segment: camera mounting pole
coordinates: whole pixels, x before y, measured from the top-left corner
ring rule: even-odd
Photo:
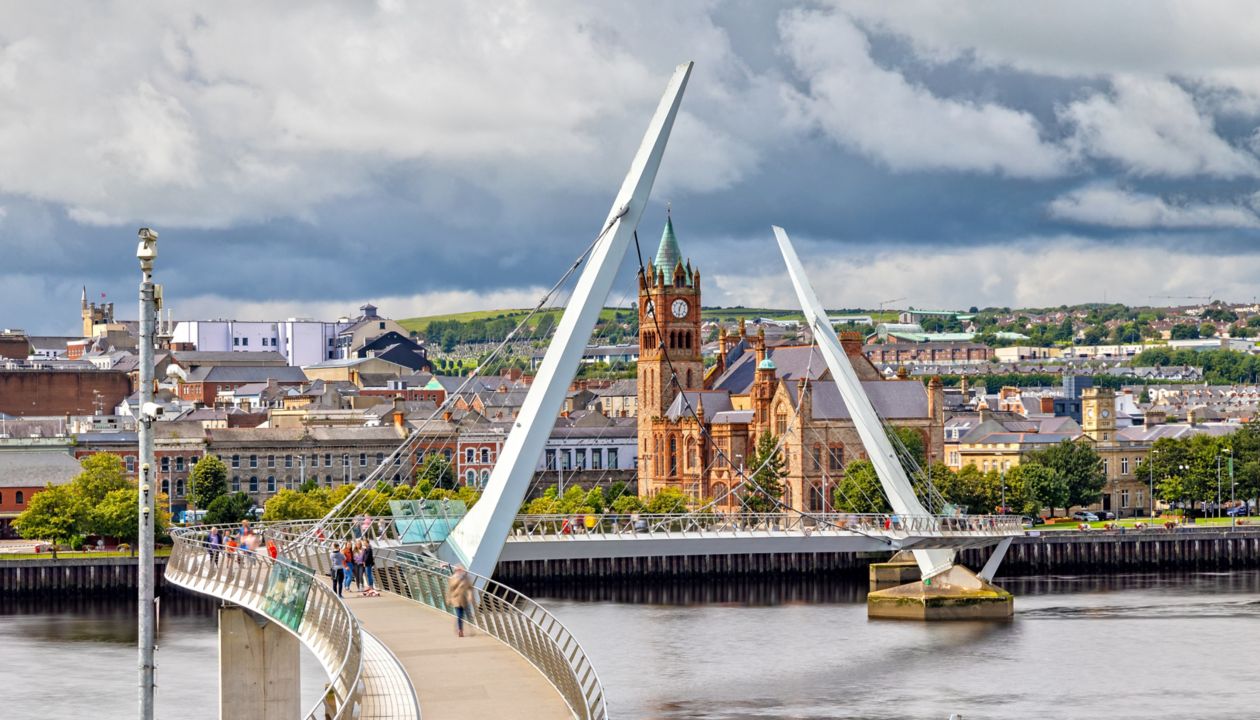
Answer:
[[[153,263],[157,256],[157,233],[147,228],[140,228],[137,254],[142,272],[140,288],[139,391],[138,439],[140,464],[138,483],[139,548],[138,585],[139,708],[141,720],[152,720],[154,715],[156,607],[154,596],[154,534],[156,483],[153,430],[152,424],[156,418],[154,407],[154,346],[157,303],[155,287],[152,277]]]

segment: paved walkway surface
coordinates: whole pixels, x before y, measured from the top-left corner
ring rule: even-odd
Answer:
[[[405,667],[416,690],[424,720],[465,720],[471,718],[510,718],[522,720],[555,720],[573,717],[559,694],[540,672],[514,651],[493,638],[467,626],[465,638],[455,636],[453,617],[420,604],[388,593],[375,597],[360,597],[354,592],[346,594],[347,605],[355,612],[364,628],[386,645]]]

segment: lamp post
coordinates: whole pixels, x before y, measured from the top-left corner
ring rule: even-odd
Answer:
[[[152,425],[160,411],[153,401],[155,320],[160,294],[152,279],[153,262],[157,256],[157,233],[147,228],[138,230],[139,241],[136,254],[142,270],[139,301],[140,319],[139,356],[140,418],[138,433],[140,472],[138,499],[139,509],[138,623],[139,677],[139,707],[141,720],[151,720],[154,716],[154,679],[155,617],[154,588],[154,538],[155,494],[153,484],[156,480]]]
[[[1153,486],[1153,471],[1155,455],[1157,451],[1153,444],[1148,457],[1149,492],[1150,512],[1149,516],[1152,521],[1155,517],[1155,500]]]
[[[1000,474],[1001,490],[1001,514],[1005,515],[1007,512],[1006,493],[1005,470],[1004,466]]]
[[[1189,518],[1189,512],[1191,501],[1185,495],[1184,481],[1183,483],[1183,505],[1182,509],[1183,513],[1183,524],[1188,524]],[[1179,472],[1178,476],[1184,480],[1185,473],[1189,470],[1189,466],[1186,464],[1177,464],[1176,468]]]

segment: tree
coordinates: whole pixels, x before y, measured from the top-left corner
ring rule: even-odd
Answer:
[[[687,496],[682,490],[674,488],[663,488],[650,499],[646,507],[647,512],[653,514],[669,514],[686,512],[689,500]]]
[[[312,519],[323,517],[331,507],[328,503],[327,491],[321,489],[311,492],[303,492],[283,489],[266,501],[262,518],[266,521]]]
[[[1210,338],[1217,334],[1215,325],[1209,322],[1204,322],[1199,327],[1199,335],[1204,338]]]
[[[591,507],[597,513],[602,513],[608,505],[601,487],[593,487],[587,494],[584,501],[584,505]]]
[[[1030,454],[1026,460],[1040,464],[1058,472],[1066,479],[1068,486],[1067,504],[1063,507],[1090,505],[1098,501],[1106,481],[1102,459],[1089,443],[1064,440],[1058,444]]]
[[[1019,476],[1026,499],[1026,505],[1038,509],[1049,508],[1052,516],[1056,507],[1068,507],[1070,493],[1067,479],[1062,473],[1055,469],[1036,462],[1025,462],[1018,466]]]
[[[1186,323],[1176,323],[1170,329],[1170,338],[1174,340],[1194,339],[1198,339],[1200,334],[1200,328],[1192,324]]]
[[[415,476],[417,483],[426,482],[435,488],[454,489],[455,485],[455,474],[451,463],[442,453],[428,453],[417,469]]]
[[[587,512],[594,512],[593,508],[589,507],[586,502],[587,494],[580,486],[574,484],[568,489],[560,499],[560,513],[571,514]]]
[[[227,466],[216,456],[208,454],[201,457],[191,470],[187,497],[189,502],[193,507],[205,509],[217,498],[228,493],[227,474]]]
[[[206,509],[206,514],[204,520],[205,524],[231,524],[239,522],[247,517],[251,508],[254,504],[249,495],[242,492],[229,495],[223,495],[215,499]]]
[[[844,512],[865,513],[886,513],[892,511],[886,500],[883,488],[872,463],[867,459],[851,461],[846,467],[833,492],[833,503],[835,508]]]
[[[111,491],[98,503],[91,508],[88,517],[89,530],[94,534],[111,537],[128,544],[133,557],[135,553],[135,545],[139,537],[139,490],[134,482],[127,487]],[[164,534],[169,526],[170,516],[166,509],[167,503],[165,495],[160,495],[155,505],[154,531],[156,537]]]
[[[992,513],[1001,503],[1001,480],[998,472],[983,473],[973,465],[966,465],[957,472],[950,475],[938,474],[934,476],[934,483],[943,497],[950,503],[974,514]]]
[[[637,496],[624,494],[617,497],[612,503],[611,508],[613,512],[620,514],[627,514],[641,512],[645,511],[645,506]]]
[[[110,492],[128,487],[128,478],[125,471],[123,461],[120,457],[111,453],[99,452],[83,458],[80,462],[83,469],[74,479],[71,484],[71,490],[78,498],[90,507],[102,501]]]
[[[892,430],[894,447],[900,442],[910,457],[901,457],[899,452],[900,460],[908,476],[913,476],[917,470],[926,467],[926,451],[922,433],[918,429],[907,427],[893,427]]]
[[[13,521],[13,526],[22,538],[49,540],[53,545],[53,557],[55,560],[58,545],[65,544],[81,534],[87,515],[87,506],[70,485],[57,486],[49,484],[45,489],[32,495],[25,510]]]
[[[783,486],[781,480],[786,474],[782,455],[777,445],[777,438],[769,433],[763,433],[759,438],[750,462],[752,472],[748,475],[742,496],[743,505],[751,512],[773,512],[778,506],[778,500],[783,496]]]

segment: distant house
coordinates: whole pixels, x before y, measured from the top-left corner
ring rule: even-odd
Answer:
[[[201,366],[189,374],[187,380],[179,384],[179,397],[183,400],[200,404],[204,406],[213,405],[219,393],[225,390],[233,390],[245,385],[260,383],[265,384],[273,380],[280,386],[298,387],[308,383],[308,378],[301,368],[286,365],[281,367],[251,366]]]
[[[354,351],[354,356],[359,358],[376,357],[405,367],[414,372],[432,372],[433,367],[427,356],[427,352],[424,346],[407,336],[391,330],[365,343]]]
[[[69,483],[83,468],[66,450],[35,449],[0,450],[0,538],[8,538],[16,536],[10,524],[29,504],[31,498],[50,484],[61,485]]]
[[[359,387],[383,384],[386,377],[398,378],[412,373],[410,369],[400,364],[377,357],[367,357],[361,358],[353,357],[345,359],[331,360],[307,366],[303,368],[309,378],[313,380],[322,380],[330,382],[350,382]]]

